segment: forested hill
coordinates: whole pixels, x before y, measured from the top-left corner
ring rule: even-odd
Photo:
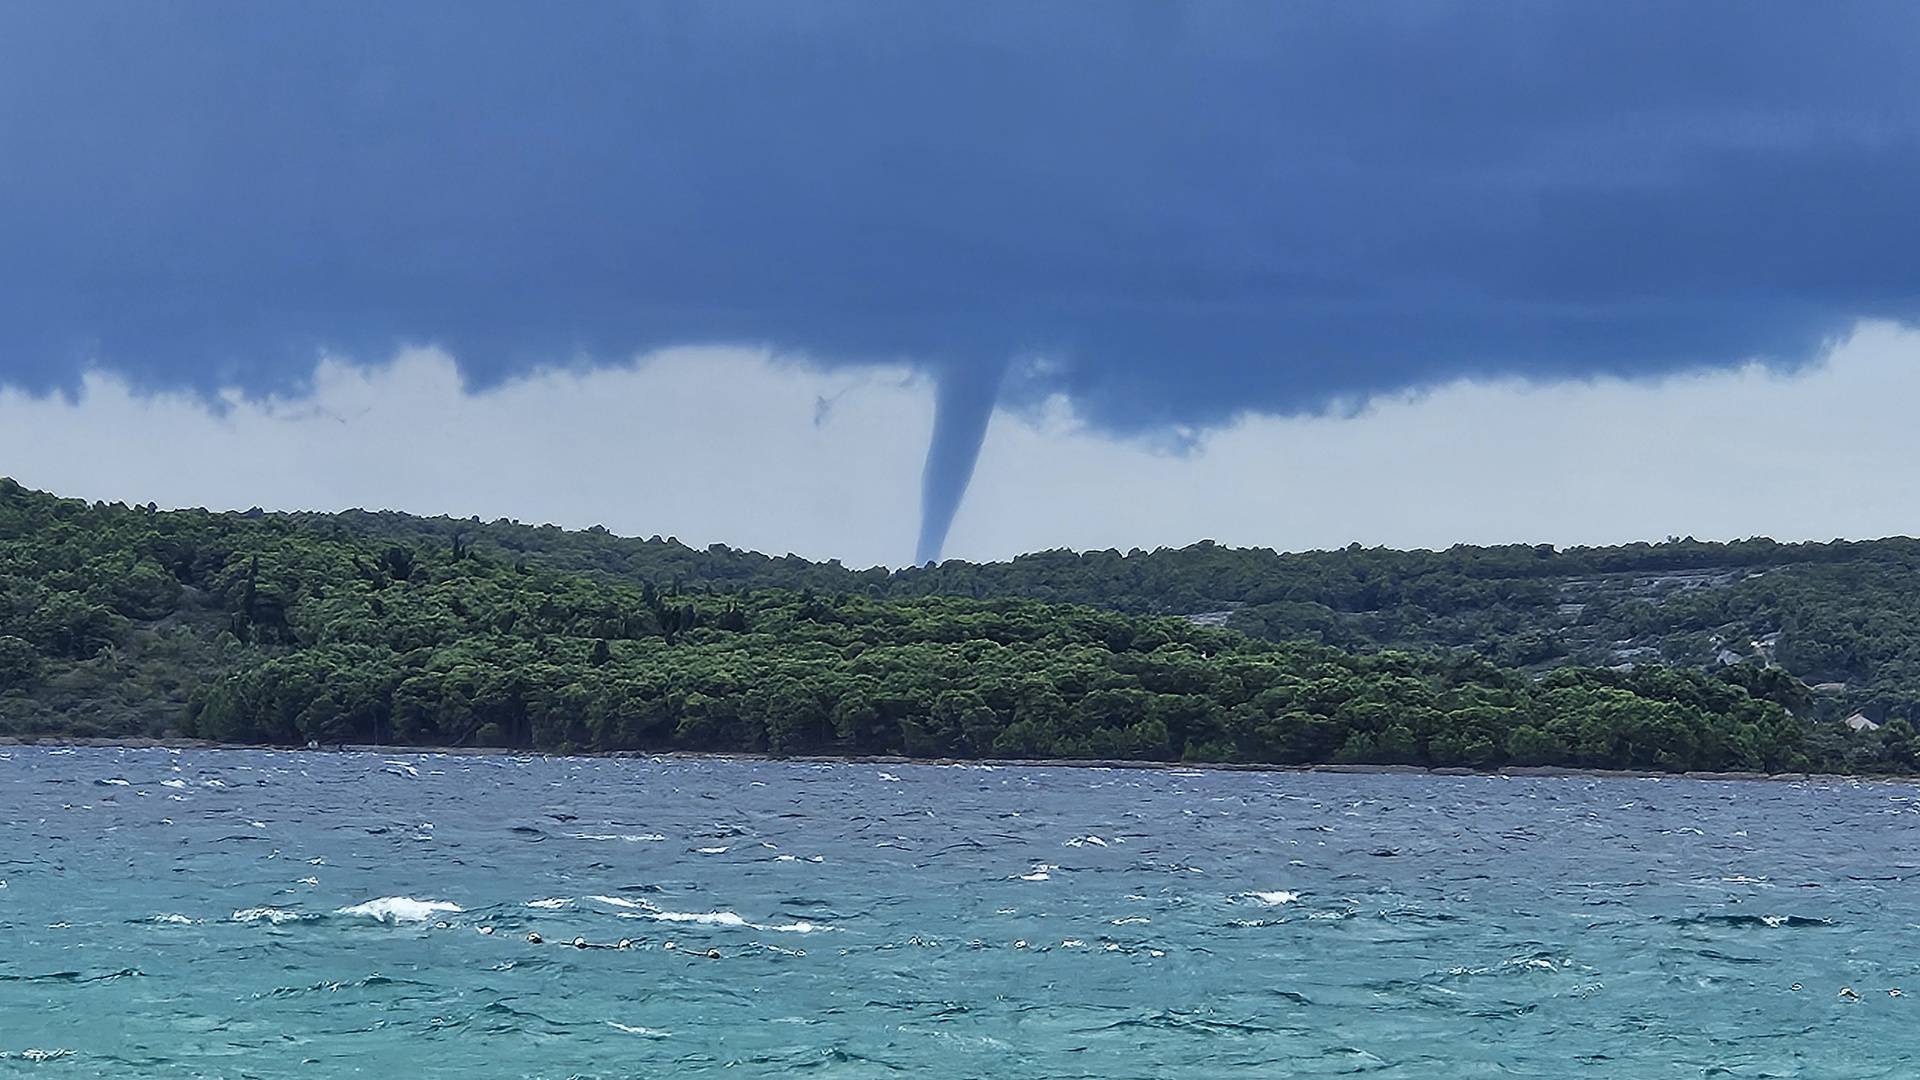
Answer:
[[[1714,673],[1677,667],[1563,668],[1540,677],[1467,653],[1350,652],[1314,643],[1272,643],[1182,620],[1023,599],[919,596],[887,578],[876,592],[761,587],[692,589],[553,568],[561,556],[503,551],[476,528],[434,539],[433,526],[402,518],[378,537],[348,516],[308,517],[172,512],[61,500],[0,480],[0,734],[183,735],[243,742],[377,742],[435,746],[916,754],[921,756],[1397,763],[1481,767],[1535,763],[1659,769],[1911,770],[1914,732],[1902,722],[1866,737],[1794,716],[1805,690],[1779,671],[1742,663]]]
[[[957,561],[889,573],[714,547],[696,550],[669,539],[628,539],[608,533],[386,513],[284,516],[304,528],[426,548],[449,548],[457,541],[506,562],[690,589],[788,588],[892,598],[941,595],[981,598],[1013,597],[1097,606],[1125,613],[1192,616],[1272,641],[1309,640],[1357,651],[1471,649],[1501,665],[1524,668],[1662,663],[1703,669],[1738,662],[1778,665],[1818,690],[1811,708],[1829,720],[1863,709],[1873,719],[1916,718],[1920,700],[1920,542],[1906,538],[1790,545],[1759,538],[1735,543],[1669,542],[1561,549],[1548,546],[1457,547],[1438,552],[1359,548],[1292,554],[1203,544],[1151,551],[1042,552],[995,564]]]

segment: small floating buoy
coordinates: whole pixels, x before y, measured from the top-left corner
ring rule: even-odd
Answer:
[[[1887,991],[1888,996],[1897,998],[1903,996],[1903,992],[1900,988],[1894,987],[1896,988],[1888,988]]]
[[[536,944],[541,944],[544,940],[540,934],[536,932],[529,932],[526,939],[529,943]]]
[[[478,928],[478,932],[484,935],[492,935],[494,932],[494,928],[490,926],[482,926]]]
[[[571,943],[573,948],[580,949],[589,948],[588,943],[584,937],[576,937]]]
[[[667,941],[661,946],[665,950],[673,950],[676,948],[676,944],[672,941]]]
[[[707,958],[713,960],[717,960],[722,958],[721,954],[718,949],[708,949],[703,955]]]
[[[623,950],[631,949],[633,944],[630,939],[621,938],[617,944],[616,948]]]
[[[1803,990],[1803,984],[1796,982],[1790,985],[1790,990],[1797,992]]]
[[[1843,986],[1840,990],[1838,996],[1843,999],[1851,1001],[1859,1000],[1859,995],[1849,986]]]

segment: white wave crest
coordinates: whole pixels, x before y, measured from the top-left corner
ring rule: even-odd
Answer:
[[[1297,892],[1278,890],[1276,891],[1257,891],[1240,894],[1236,899],[1248,900],[1260,905],[1270,907],[1281,906],[1296,902],[1301,898]]]
[[[552,910],[563,909],[571,906],[573,902],[571,898],[559,897],[530,900],[524,905],[529,908]]]
[[[689,913],[659,910],[644,912],[644,917],[665,922],[738,927],[747,927],[752,925],[736,913],[729,911],[722,911],[698,913]]]
[[[275,925],[298,920],[304,917],[300,912],[274,907],[254,907],[235,911],[230,918],[234,921],[246,923],[267,922]]]
[[[802,920],[794,922],[757,927],[777,932],[806,934],[823,931],[828,931],[834,928]]]
[[[802,921],[779,924],[761,924],[750,922],[733,911],[681,912],[661,909],[647,902],[607,896],[592,896],[590,900],[622,909],[620,917],[673,923],[742,928],[774,932],[803,934],[833,930],[833,927]]]
[[[423,922],[440,913],[456,913],[463,910],[459,905],[449,901],[421,900],[409,897],[381,897],[366,902],[337,909],[335,914],[371,918],[384,923],[402,923]]]
[[[669,1038],[671,1033],[641,1026],[632,1026],[613,1021],[607,1021],[608,1025],[616,1030],[629,1034],[655,1039]]]

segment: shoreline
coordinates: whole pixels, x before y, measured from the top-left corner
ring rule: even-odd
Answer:
[[[1920,783],[1920,775],[1721,771],[1670,772],[1553,766],[1511,766],[1494,769],[1384,764],[1303,764],[1085,759],[921,758],[897,755],[775,755],[763,752],[646,751],[636,750],[555,752],[496,747],[481,747],[350,744],[319,748],[223,742],[186,738],[2,735],[0,747],[45,747],[192,750],[240,750],[321,754],[442,755],[480,757],[524,757],[709,761],[753,761],[813,764],[1025,767],[1276,773],[1301,773],[1459,777],[1634,779],[1675,779],[1718,781],[1801,782],[1813,780]]]

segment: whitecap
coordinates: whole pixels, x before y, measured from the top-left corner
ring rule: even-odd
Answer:
[[[111,786],[132,787],[131,782],[123,778],[106,778],[108,779],[97,780],[96,783],[105,786]]]
[[[176,789],[186,788],[188,785],[186,781],[177,778],[160,781],[161,786]]]
[[[664,842],[668,837],[658,833],[631,834],[568,833],[568,838],[605,842],[626,842],[630,843],[645,842]]]
[[[726,853],[730,848],[726,846],[720,846],[716,847],[706,847],[694,849],[697,853],[714,855]]]
[[[1141,916],[1128,917],[1111,920],[1110,924],[1116,926],[1139,925],[1149,924],[1151,921],[1149,918]]]
[[[1018,880],[1033,882],[1037,882],[1050,880],[1050,872],[1059,867],[1048,864],[1037,864],[1030,873],[1018,876]]]
[[[722,911],[694,913],[655,910],[646,912],[643,917],[667,922],[740,927],[752,926],[742,916],[730,911]]]
[[[1076,848],[1090,845],[1101,847],[1109,846],[1108,841],[1096,835],[1089,835],[1082,837],[1077,837],[1066,841],[1066,846]]]
[[[613,1021],[606,1021],[609,1026],[621,1032],[656,1039],[669,1038],[671,1033],[641,1026],[632,1026]]]
[[[1236,899],[1250,900],[1262,906],[1280,906],[1298,901],[1301,897],[1297,892],[1278,890],[1274,891],[1257,891],[1240,894]]]
[[[176,913],[163,913],[150,916],[145,922],[157,924],[174,925],[192,925],[199,921],[185,915]]]
[[[593,901],[624,909],[620,917],[674,923],[744,928],[776,932],[804,934],[832,930],[833,927],[802,921],[771,925],[752,923],[733,911],[687,912],[664,910],[646,902],[607,896],[592,896]]]
[[[423,922],[440,913],[456,913],[463,910],[459,905],[449,901],[421,900],[409,897],[381,897],[366,902],[337,909],[336,914],[371,918],[384,923],[400,923]]]
[[[552,910],[567,908],[573,904],[572,898],[554,897],[533,900],[526,902],[525,906],[530,908]]]
[[[900,782],[900,778],[888,772],[881,771],[877,775],[878,779],[884,782]]]
[[[298,920],[304,917],[301,913],[292,910],[270,907],[254,907],[235,911],[231,916],[232,921],[251,923],[264,921],[275,925]]]

